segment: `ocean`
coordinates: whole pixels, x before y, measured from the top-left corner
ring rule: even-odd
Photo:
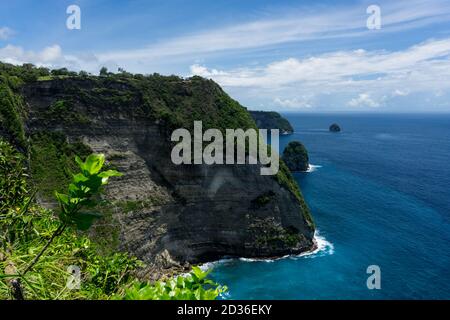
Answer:
[[[300,140],[309,152],[312,171],[294,175],[311,210],[318,230],[317,237],[320,247],[317,252],[297,257],[293,256],[277,260],[254,261],[241,259],[226,260],[213,264],[211,276],[215,281],[228,286],[229,290],[223,299],[450,299],[450,115],[413,114],[299,114],[283,114],[291,123],[295,131],[292,135],[280,137],[280,152],[291,140]],[[372,265],[380,266],[381,288],[369,290],[367,286],[367,268]],[[335,122],[344,130],[337,134],[328,132],[329,125]]]

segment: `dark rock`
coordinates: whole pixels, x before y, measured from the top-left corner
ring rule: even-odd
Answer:
[[[340,132],[341,130],[340,126],[337,124],[336,123],[332,124],[329,128],[329,131],[332,132]]]
[[[292,172],[299,171],[307,171],[309,167],[309,160],[308,153],[306,149],[303,144],[298,141],[291,141],[286,147],[283,152],[282,158],[288,167]]]
[[[280,114],[276,112],[256,111],[249,111],[252,117],[256,123],[257,127],[261,129],[280,129],[280,134],[284,135],[293,133],[293,129],[291,125],[287,119],[283,118]]]

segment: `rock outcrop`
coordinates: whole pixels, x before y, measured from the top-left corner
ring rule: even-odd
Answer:
[[[303,144],[298,141],[291,141],[286,147],[283,152],[282,157],[283,160],[292,172],[301,171],[307,171],[309,168],[309,158],[308,153],[306,149]]]
[[[257,126],[261,129],[279,129],[281,134],[285,135],[288,134],[292,134],[294,130],[288,120],[282,117],[279,113],[275,112],[257,111],[249,111]]]
[[[341,129],[339,125],[335,123],[334,123],[329,127],[329,131],[332,132],[336,132],[336,133],[341,131]]]
[[[303,252],[313,248],[314,225],[301,195],[292,185],[292,178],[285,168],[275,177],[260,175],[260,165],[174,165],[170,159],[171,147],[170,134],[174,124],[194,118],[210,125],[238,126],[248,115],[247,111],[223,92],[214,82],[196,77],[187,80],[154,76],[159,78],[148,77],[146,82],[129,79],[86,79],[72,78],[35,82],[25,85],[22,93],[28,109],[28,119],[25,125],[28,137],[32,137],[39,132],[57,132],[65,136],[68,143],[82,143],[95,152],[106,154],[110,165],[122,172],[125,176],[113,180],[107,191],[107,198],[112,199],[115,206],[110,219],[99,223],[109,234],[117,233],[117,248],[130,252],[154,267],[182,266],[186,263],[197,263],[215,260],[227,256],[252,257],[263,258]],[[55,105],[62,110],[55,112]]]

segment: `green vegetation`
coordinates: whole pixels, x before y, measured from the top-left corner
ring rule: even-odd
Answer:
[[[71,178],[71,174],[77,167],[74,159],[76,154],[84,157],[92,152],[89,147],[80,142],[68,143],[64,135],[54,132],[36,132],[31,136],[30,157],[30,166],[33,186],[39,191],[39,194],[47,200],[52,198],[54,191],[62,192],[64,188],[69,182]]]
[[[280,166],[279,171],[275,177],[280,185],[290,191],[291,191],[298,201],[302,209],[302,215],[305,219],[310,227],[314,229],[315,225],[312,216],[308,207],[302,195],[298,186],[288,168],[284,162],[280,160]]]
[[[214,300],[221,294],[226,292],[227,288],[223,287],[205,277],[209,274],[194,266],[192,272],[186,276],[179,276],[164,282],[160,281],[150,285],[148,282],[143,282],[135,281],[130,287],[126,289],[123,295],[118,297],[120,299],[131,300]]]
[[[90,122],[89,118],[85,115],[75,110],[73,104],[72,100],[57,100],[51,105],[47,111],[43,116],[46,120],[51,121],[58,121],[59,123],[70,124],[89,124]]]
[[[16,144],[22,147],[25,147],[25,133],[22,119],[24,116],[24,112],[23,103],[21,97],[13,91],[13,88],[19,84],[20,80],[17,78],[2,74],[0,76],[0,128],[4,128],[5,134],[9,135]]]
[[[295,172],[296,171],[307,171],[309,167],[309,158],[308,153],[306,149],[303,144],[298,141],[291,141],[286,147],[283,152],[282,158],[285,163],[291,171]]]
[[[149,196],[144,200],[136,200],[116,201],[112,203],[115,207],[119,207],[125,213],[131,212],[150,207],[164,204],[167,200],[156,196],[151,195],[147,195]]]
[[[278,248],[281,246],[287,246],[293,248],[297,246],[302,239],[303,235],[299,234],[297,229],[293,227],[284,228],[280,224],[276,223],[273,218],[267,218],[263,219],[254,217],[255,222],[251,225],[250,232],[254,232],[256,236],[255,243],[262,248]],[[264,230],[264,233],[259,231]]]
[[[134,271],[144,266],[142,262],[124,253],[110,252],[101,252],[99,245],[91,241],[83,231],[89,228],[94,220],[102,217],[96,210],[100,202],[98,197],[103,185],[107,184],[109,178],[120,174],[113,170],[102,170],[105,160],[104,155],[89,155],[84,162],[76,156],[76,161],[80,172],[73,175],[66,193],[55,192],[59,205],[58,214],[50,210],[43,209],[32,201],[33,195],[28,189],[23,156],[5,141],[0,140],[0,195],[2,202],[0,217],[0,299],[214,299],[226,289],[206,279],[207,274],[196,268],[184,278],[180,277],[163,282],[152,283],[140,282],[134,275]],[[81,280],[79,289],[74,290],[67,286],[68,280],[71,275],[69,266],[79,266]]]
[[[28,192],[25,179],[27,178],[26,169],[24,166],[24,160],[22,155],[16,151],[6,142],[0,139],[0,166],[2,175],[0,177],[0,213],[5,213],[10,208],[15,208],[23,202]]]

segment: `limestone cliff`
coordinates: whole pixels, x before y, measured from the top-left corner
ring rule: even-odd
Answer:
[[[78,77],[28,82],[21,89],[27,115],[24,127],[31,149],[41,157],[41,162],[51,162],[51,152],[40,154],[37,146],[54,144],[41,139],[51,133],[63,137],[65,141],[54,145],[59,152],[68,146],[81,145],[92,151],[106,154],[110,165],[125,173],[123,177],[114,180],[107,190],[107,198],[112,199],[115,206],[109,208],[111,215],[96,227],[97,232],[110,236],[115,235],[114,245],[119,249],[128,251],[155,267],[170,267],[187,263],[200,263],[228,256],[253,257],[263,258],[303,252],[313,247],[314,224],[298,188],[284,164],[277,176],[260,176],[260,165],[174,165],[170,159],[171,146],[170,137],[171,129],[178,126],[189,127],[193,120],[203,120],[206,127],[230,128],[256,126],[245,109],[233,100],[214,82],[197,77],[185,79],[155,75],[146,77],[120,78]],[[39,169],[31,154],[31,170],[37,174],[44,169]],[[46,182],[44,176],[36,184]]]

